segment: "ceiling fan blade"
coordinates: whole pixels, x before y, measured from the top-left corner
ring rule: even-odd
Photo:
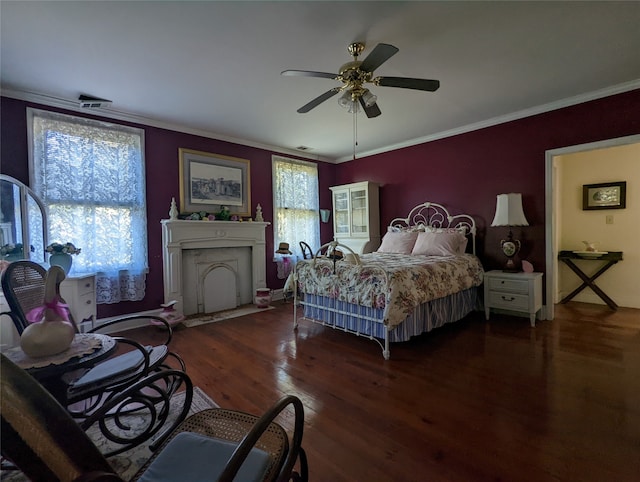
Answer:
[[[389,44],[379,43],[364,60],[359,67],[360,70],[368,72],[372,72],[399,51],[399,49]]]
[[[381,111],[376,103],[370,106],[366,106],[366,104],[362,97],[359,97],[359,100],[360,104],[368,118],[373,118],[378,116],[381,115]]]
[[[396,77],[379,77],[373,80],[375,85],[420,90],[433,92],[439,88],[440,84],[438,80],[412,78]]]
[[[282,72],[281,71],[281,75],[286,76],[295,76],[316,77],[332,79],[337,79],[337,74],[322,72],[309,71],[299,70],[286,70]]]
[[[325,101],[332,97],[340,91],[339,86],[328,91],[314,99],[297,110],[298,113],[306,113],[320,104]]]

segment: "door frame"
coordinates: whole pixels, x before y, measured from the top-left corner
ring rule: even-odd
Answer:
[[[557,204],[558,200],[556,194],[559,188],[557,176],[558,162],[557,156],[631,144],[640,143],[640,134],[583,144],[553,149],[545,151],[545,241],[546,263],[546,296],[545,319],[550,320],[554,319],[554,309],[558,273],[558,248],[556,240],[557,229]]]

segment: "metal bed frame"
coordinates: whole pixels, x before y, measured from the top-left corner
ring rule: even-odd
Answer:
[[[389,229],[394,230],[420,229],[421,226],[429,226],[435,228],[451,228],[460,229],[465,235],[471,237],[471,252],[476,255],[476,224],[472,216],[465,214],[451,215],[445,207],[440,204],[430,202],[426,202],[414,207],[405,218],[394,218],[389,225]],[[292,274],[294,297],[294,314],[293,327],[295,331],[298,327],[297,305],[319,309],[332,314],[333,323],[303,316],[303,319],[375,341],[381,347],[383,356],[387,361],[390,357],[390,332],[397,327],[385,327],[382,341],[370,333],[363,332],[358,329],[352,329],[335,325],[335,315],[355,316],[353,312],[335,307],[329,307],[313,303],[299,298],[298,287],[298,276],[295,264]],[[336,240],[321,246],[315,254],[312,263],[316,263],[318,259],[330,259],[334,264],[333,275],[336,275],[336,263],[348,262],[362,266],[359,256],[352,249]],[[368,322],[382,324],[382,320],[375,317],[357,314],[357,318]],[[387,273],[380,268],[380,276],[388,281]],[[339,251],[349,251],[346,256]],[[387,293],[385,303],[389,302]],[[376,269],[368,266],[367,269]]]

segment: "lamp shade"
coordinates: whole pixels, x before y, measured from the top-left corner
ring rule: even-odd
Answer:
[[[510,193],[508,194],[501,194],[497,195],[497,200],[495,216],[491,225],[492,226],[528,226],[529,224],[524,214],[522,204],[522,197],[520,193]]]

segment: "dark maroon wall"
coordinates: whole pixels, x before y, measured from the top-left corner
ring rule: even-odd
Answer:
[[[163,301],[161,227],[160,220],[167,218],[172,196],[179,200],[179,175],[178,148],[187,148],[250,160],[251,188],[251,212],[255,216],[255,205],[261,203],[264,219],[270,222],[273,218],[271,155],[275,152],[164,129],[117,121],[116,122],[141,128],[145,130],[145,153],[147,188],[147,208],[149,271],[145,298],[141,301],[98,306],[98,318],[158,308]],[[26,107],[34,107],[62,112],[66,111],[3,97],[0,99],[1,119],[1,171],[29,185]],[[320,162],[318,166],[320,187],[320,207],[331,207],[329,186],[334,184],[334,165]],[[275,265],[269,253],[273,253],[273,226],[269,225],[266,232],[267,272],[267,283],[270,288],[282,288],[284,281],[277,278]],[[321,236],[324,243],[332,238],[331,224],[321,224]],[[76,112],[66,112],[73,115],[80,115]],[[113,123],[112,119],[102,119]],[[86,117],[101,119],[95,116]]]
[[[545,242],[545,151],[552,149],[640,133],[640,89],[444,139],[360,159],[335,166],[319,162],[320,208],[331,208],[329,186],[364,180],[381,183],[380,202],[381,222],[384,227],[393,217],[404,216],[415,205],[428,200],[444,204],[453,212],[471,213],[479,223],[478,252],[486,269],[498,267],[504,262],[497,245],[506,232],[504,228],[488,228],[494,214],[496,194],[508,192],[521,192],[526,216],[531,226],[514,229],[514,235],[524,241],[522,257],[530,260],[537,270],[544,271]],[[160,220],[166,218],[171,197],[179,197],[178,170],[178,148],[182,147],[249,159],[251,163],[251,210],[260,202],[266,220],[272,220],[271,151],[250,147],[152,127],[137,125],[145,130],[150,272],[145,300],[135,303],[129,302],[111,306],[99,305],[99,317],[103,317],[155,308],[163,301],[161,235]],[[1,171],[28,184],[26,106],[45,107],[2,97],[1,102]],[[270,288],[280,288],[284,283],[276,277],[275,266],[268,255],[266,277]],[[330,241],[332,234],[331,223],[321,225],[321,242]],[[270,226],[267,231],[267,253],[273,252],[273,232]]]
[[[522,258],[530,260],[538,271],[545,271],[545,151],[553,149],[631,135],[640,133],[640,89],[609,97],[423,144],[363,158],[339,165],[336,180],[337,184],[368,180],[380,183],[381,226],[386,226],[393,217],[404,217],[412,207],[425,201],[438,202],[448,207],[452,213],[464,212],[475,216],[479,230],[478,252],[486,269],[500,267],[505,260],[499,249],[499,241],[507,235],[506,228],[489,228],[495,212],[496,195],[501,193],[522,192],[524,212],[531,226],[514,229],[514,236],[523,241]]]

